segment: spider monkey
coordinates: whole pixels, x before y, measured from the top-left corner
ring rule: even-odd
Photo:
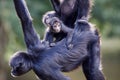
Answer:
[[[68,72],[73,70],[80,66],[84,60],[85,61],[89,56],[89,54],[87,50],[88,43],[93,43],[97,41],[98,37],[93,34],[89,29],[91,25],[89,25],[89,23],[85,21],[79,21],[79,24],[84,27],[86,27],[87,28],[83,31],[78,31],[79,34],[76,34],[72,36],[76,38],[72,40],[73,46],[69,51],[66,47],[66,39],[70,37],[67,37],[60,41],[53,47],[49,48],[49,49],[45,47],[45,45],[41,43],[41,41],[38,36],[32,25],[32,20],[29,12],[27,8],[26,4],[24,0],[14,0],[14,3],[17,14],[21,22],[24,36],[25,44],[26,42],[27,51],[25,52],[20,51],[14,54],[9,63],[12,68],[11,74],[14,76],[18,76],[22,75],[26,73],[32,69],[40,79],[45,80],[70,80],[70,79],[62,74],[62,72]],[[72,30],[70,29],[65,30],[63,24],[61,27],[61,30],[65,31],[67,34]],[[60,24],[62,23],[60,22],[59,22]],[[98,79],[101,80],[103,79]],[[54,19],[56,19],[55,17]],[[71,30],[69,31],[67,30]],[[98,80],[97,78],[96,80]]]
[[[19,76],[27,72],[32,69],[34,70],[34,71],[40,79],[45,80],[69,80],[68,78],[61,73],[61,71],[64,72],[68,72],[75,69],[82,64],[84,74],[85,74],[87,80],[105,80],[103,75],[100,69],[99,70],[100,64],[99,43],[99,35],[94,35],[95,33],[94,29],[92,33],[91,29],[92,25],[90,25],[88,21],[79,19],[76,22],[75,28],[78,29],[75,31],[74,29],[73,34],[74,32],[73,38],[71,42],[73,45],[74,46],[70,49],[67,49],[66,42],[67,37],[57,43],[54,47],[46,48],[46,46],[45,45],[41,43],[41,41],[37,35],[37,34],[34,29],[32,24],[32,20],[29,12],[26,5],[24,0],[14,0],[14,2],[17,14],[20,19],[21,22],[24,35],[25,42],[27,47],[27,52],[18,52],[12,57],[10,61],[10,65],[12,68],[12,74],[15,76]],[[61,29],[63,28],[62,26]]]

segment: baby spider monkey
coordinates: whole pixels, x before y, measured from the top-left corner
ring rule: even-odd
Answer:
[[[61,35],[61,33],[66,33],[64,34],[62,35],[69,35],[67,33],[69,33],[73,31],[72,28],[70,28],[64,25],[62,21],[56,16],[55,15],[54,11],[52,11],[50,12],[54,14],[52,16],[49,11],[48,15],[47,13],[44,15],[42,20],[45,26],[47,27],[46,32],[44,39],[45,43],[47,41],[48,42],[50,46],[54,46],[57,41],[58,43],[58,40],[60,40],[58,35]]]

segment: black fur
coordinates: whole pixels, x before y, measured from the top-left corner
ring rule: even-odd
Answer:
[[[45,21],[45,25],[48,27],[44,38],[43,42],[46,42],[47,41],[51,47],[51,43],[52,45],[54,43],[55,45],[55,42],[59,42],[55,40],[58,40],[59,38],[58,34],[66,33],[64,34],[68,35],[66,34],[71,32],[72,33],[73,32],[72,28],[70,28],[63,24],[61,20],[57,17],[53,16],[49,16],[47,20],[47,23],[45,19],[46,19],[44,16],[43,21],[44,23]],[[46,15],[46,17],[47,17],[47,16]],[[72,36],[72,35],[71,34],[71,36]],[[54,39],[54,40],[53,41],[53,39]]]
[[[101,72],[99,68],[100,66],[99,42],[96,41],[99,41],[98,36],[94,35],[96,33],[94,33],[95,31],[92,32],[90,28],[92,27],[87,21],[83,20],[78,20],[77,19],[75,28],[78,29],[75,31],[74,29],[73,33],[74,33],[72,37],[71,42],[73,46],[69,49],[67,48],[66,41],[69,37],[64,38],[64,39],[59,42],[53,47],[46,47],[46,45],[42,44],[34,29],[32,24],[32,20],[24,0],[14,0],[15,7],[19,18],[20,18],[23,30],[25,42],[26,42],[27,49],[27,53],[25,52],[19,52],[11,58],[10,63],[11,66],[13,70],[12,74],[16,76],[19,76],[27,72],[32,69],[34,70],[38,77],[42,79],[43,80],[70,80],[61,73],[61,71],[67,72],[76,69],[81,63],[83,67],[83,70],[87,79],[88,80],[104,80],[104,77]],[[68,34],[67,36],[69,36]],[[22,64],[22,68],[21,66]],[[71,34],[72,36],[72,33]]]
[[[94,43],[97,41],[98,37],[93,34],[90,30],[78,31],[79,34],[77,34],[73,35],[74,39],[72,39],[73,46],[71,49],[67,49],[66,42],[67,38],[69,38],[70,37],[65,38],[59,42],[53,47],[45,47],[45,45],[41,43],[41,41],[38,37],[33,27],[31,18],[28,10],[24,0],[14,0],[15,8],[22,25],[24,36],[25,42],[27,46],[27,52],[18,52],[11,58],[10,62],[10,66],[11,66],[13,70],[12,74],[16,76],[19,76],[27,72],[32,69],[34,70],[34,71],[40,79],[45,80],[69,80],[69,78],[65,76],[61,73],[61,71],[66,72],[68,72],[75,69],[82,64],[82,62],[86,61],[87,57],[88,59],[90,55],[87,50],[88,43]],[[88,22],[85,22],[79,21],[79,25],[82,25],[83,27],[87,27],[89,28],[90,26]],[[92,79],[95,80],[99,80],[97,79]],[[103,79],[98,79],[101,80]],[[89,78],[88,80],[90,80]]]
[[[52,17],[58,17],[63,23],[63,24],[67,26],[67,27],[74,28],[74,24],[76,20],[78,17],[80,18],[85,17],[87,20],[89,16],[89,15],[92,5],[92,0],[63,0],[63,2],[60,1],[62,0],[51,0],[51,2],[55,11],[50,11],[46,13],[43,17],[43,22],[45,25],[49,23],[46,23],[46,19],[50,19]],[[49,42],[50,43],[57,42],[61,40],[67,36],[66,33],[65,33],[61,31],[60,33],[56,33],[52,32],[49,30],[47,30],[45,35],[44,40]],[[78,14],[78,9],[80,9],[80,10]],[[54,38],[55,40],[52,39]],[[78,15],[79,13],[79,16]]]
[[[72,44],[71,40],[75,38],[74,34],[75,35],[80,33],[77,32],[82,31],[86,30],[86,27],[81,25],[79,21],[79,20],[83,19],[81,20],[87,21],[89,18],[89,14],[91,10],[93,4],[91,3],[93,3],[92,0],[70,0],[72,1],[68,0],[63,0],[62,6],[61,4],[60,6],[59,0],[51,0],[52,3],[57,15],[55,16],[62,20],[64,25],[65,24],[68,27],[74,28],[73,35],[74,36],[70,36],[67,42],[68,48],[70,44],[71,46]],[[100,38],[98,30],[96,29],[92,26],[90,26],[91,33],[92,31],[93,33],[93,34],[99,37],[99,38],[96,43],[93,44],[91,43],[88,44],[88,51],[90,56],[89,57],[84,63],[83,61],[83,70],[85,75],[87,79],[88,80],[104,80],[104,77],[102,72],[100,68],[101,66],[100,51]],[[77,5],[77,7],[73,7],[75,8],[68,7],[65,5],[63,4],[68,3],[69,5],[69,1],[72,2],[73,5]],[[62,8],[64,8],[69,9],[68,12],[70,11],[70,13],[68,14],[64,13],[64,11],[62,10],[65,10],[65,9]],[[76,1],[76,4],[74,4],[74,1]],[[58,35],[57,37],[61,37],[61,36]],[[63,35],[62,38],[63,37],[67,37]],[[63,32],[61,35],[64,34]],[[49,16],[51,14],[50,12]]]
[[[52,28],[51,30],[53,24],[51,24],[52,18],[54,17],[58,17],[55,11],[50,11],[45,14],[44,15],[42,20],[46,27],[47,27],[44,38],[44,41],[48,41],[50,43],[54,43],[59,41],[67,36],[67,34],[62,31],[58,32],[60,33],[53,32]]]
[[[82,19],[83,16],[87,18],[89,17],[89,14],[92,7],[92,0],[83,0],[85,1],[81,0],[63,0],[63,2],[60,2],[60,0],[51,0],[51,2],[55,11],[57,15],[61,20],[61,22],[62,20],[64,24],[68,26],[73,28],[74,22],[75,22],[78,15],[77,16],[78,11],[78,7],[80,10],[79,14],[81,15],[79,15]]]
[[[10,65],[12,68],[11,72],[12,76],[19,76],[26,73],[27,72],[31,69],[32,69],[32,63],[30,58],[28,54],[25,52],[23,52],[19,51],[15,53],[11,58]]]

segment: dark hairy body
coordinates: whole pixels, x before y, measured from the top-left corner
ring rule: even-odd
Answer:
[[[81,24],[79,24],[79,20],[81,20],[82,19],[87,21],[89,19],[89,15],[92,5],[92,0],[63,0],[63,3],[62,5],[60,5],[59,0],[51,0],[52,3],[54,8],[55,12],[47,12],[44,17],[42,18],[45,18],[44,21],[46,18],[45,16],[50,16],[48,17],[47,18],[48,19],[53,17],[57,17],[63,22],[64,26],[71,28],[74,28],[73,33],[69,38],[66,44],[67,44],[69,49],[69,45],[73,44],[71,43],[72,39],[75,39],[75,36],[73,36],[77,34],[79,35],[78,31],[82,31],[86,30],[86,27],[85,26],[81,26]],[[91,33],[92,31],[93,33],[93,34],[99,37],[99,38],[96,43],[90,43],[89,42],[87,51],[89,52],[89,57],[84,61],[82,65],[84,74],[85,74],[87,80],[105,80],[104,77],[104,76],[100,68],[102,65],[101,66],[100,51],[100,38],[98,30],[93,27],[95,26],[90,26]],[[67,34],[66,33],[62,31],[58,34],[61,34],[59,35],[55,33],[52,33],[54,38],[55,36],[58,42],[60,40],[64,37],[67,37],[63,34]],[[67,5],[68,6],[64,5],[65,4],[72,4],[77,6],[72,7],[71,5],[71,7]],[[52,38],[47,37],[47,41],[48,40]],[[63,11],[64,10],[65,10],[68,9],[67,12]],[[48,24],[50,23],[46,23],[44,24]],[[55,40],[54,42],[56,42]],[[63,9],[64,8],[66,9]],[[50,33],[49,34],[50,36]]]
[[[99,63],[95,63],[99,60],[99,55],[94,55],[94,53],[92,53],[92,54],[88,52],[89,48],[89,43],[92,44],[97,43],[98,39],[98,37],[91,32],[89,23],[84,21],[78,20],[76,23],[76,29],[78,25],[79,26],[81,26],[81,28],[78,28],[78,30],[74,32],[73,38],[71,41],[71,42],[73,45],[73,47],[69,49],[67,47],[66,42],[69,37],[64,38],[64,39],[59,42],[53,47],[46,48],[46,45],[42,44],[41,41],[37,35],[37,34],[34,29],[32,24],[32,20],[24,0],[14,0],[16,11],[21,22],[24,35],[25,42],[27,47],[27,52],[18,52],[14,55],[13,56],[10,61],[10,65],[12,68],[12,75],[17,76],[19,76],[33,69],[36,74],[40,79],[45,80],[69,80],[69,78],[65,76],[61,73],[61,71],[66,72],[68,72],[75,69],[82,64],[87,80],[104,80],[104,78],[100,70],[99,69]],[[90,66],[85,66],[86,64]],[[90,60],[89,64],[87,61],[89,61]],[[67,35],[69,32],[68,30],[68,32]],[[96,60],[94,61],[91,60]]]
[[[92,5],[92,0],[62,0],[64,1],[60,0],[50,0],[53,6],[54,10],[55,11],[50,11],[46,13],[43,17],[43,23],[45,24],[49,24],[47,23],[46,23],[46,19],[49,19],[53,17],[58,17],[63,23],[65,25],[70,28],[74,28],[75,27],[75,23],[78,17],[80,18],[85,17],[87,20],[89,16],[89,15]],[[61,40],[67,36],[67,34],[62,31],[58,33],[54,33],[50,31],[52,30],[47,30],[45,36],[44,40],[49,42],[50,43],[57,42]],[[78,9],[80,10],[78,13]],[[79,13],[79,17],[78,15]],[[48,25],[47,26],[48,28]]]

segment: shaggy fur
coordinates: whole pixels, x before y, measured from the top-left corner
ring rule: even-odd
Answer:
[[[36,74],[40,79],[45,80],[70,80],[70,79],[62,74],[61,71],[66,72],[68,72],[75,69],[82,64],[87,80],[104,80],[104,78],[99,68],[100,62],[99,64],[100,59],[98,53],[97,55],[95,54],[97,49],[96,47],[97,45],[96,44],[99,38],[99,37],[93,34],[90,29],[91,25],[87,22],[83,20],[78,20],[76,23],[76,28],[79,26],[84,27],[80,29],[80,27],[76,32],[72,31],[74,32],[73,39],[71,40],[72,46],[73,44],[72,48],[68,49],[66,43],[66,42],[69,37],[67,37],[60,41],[53,47],[46,47],[46,45],[42,44],[33,27],[31,17],[24,0],[14,0],[14,2],[17,14],[20,19],[21,22],[24,35],[25,42],[27,47],[27,52],[18,52],[12,57],[10,61],[10,65],[12,68],[12,74],[15,76],[19,76],[27,72],[32,69],[33,69]],[[91,44],[93,44],[92,47],[95,52],[91,53],[90,53],[92,49],[89,49]],[[72,33],[71,34],[72,36]]]

